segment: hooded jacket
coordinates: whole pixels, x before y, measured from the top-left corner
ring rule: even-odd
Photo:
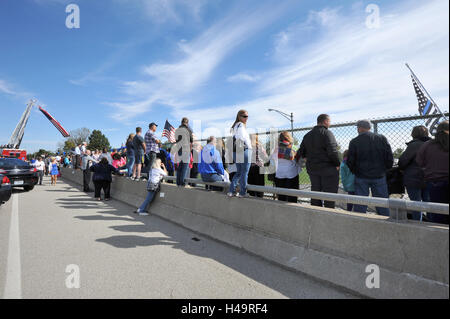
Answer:
[[[404,186],[409,187],[420,188],[424,188],[425,186],[423,169],[417,164],[416,160],[416,156],[418,151],[423,144],[431,138],[428,137],[421,138],[415,139],[407,143],[407,148],[399,158],[398,167],[402,170],[404,174],[403,178]]]
[[[224,169],[222,161],[221,155],[214,145],[208,143],[201,152],[201,156],[200,161],[198,168],[200,174],[215,174],[224,175]]]

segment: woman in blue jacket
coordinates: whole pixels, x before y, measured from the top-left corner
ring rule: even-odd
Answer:
[[[216,142],[216,138],[212,136],[207,139],[207,145],[202,149],[198,169],[202,179],[205,182],[214,182],[223,181],[223,177],[225,173],[222,161],[221,153],[215,148]]]
[[[110,187],[112,180],[111,172],[115,172],[118,173],[118,170],[114,166],[110,165],[107,158],[103,157],[99,163],[92,166],[90,169],[94,173],[92,178],[95,188],[95,197],[99,202],[101,199],[101,190],[104,190],[105,197],[105,201],[110,200]]]

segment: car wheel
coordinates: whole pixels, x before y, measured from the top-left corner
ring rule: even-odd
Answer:
[[[30,191],[33,190],[34,186],[35,185],[31,186],[24,186],[24,190],[26,191]]]

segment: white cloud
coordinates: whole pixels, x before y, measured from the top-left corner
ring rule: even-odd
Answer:
[[[276,9],[269,10],[269,6],[262,6],[258,8],[238,8],[232,11],[224,18],[212,26],[191,42],[185,41],[180,42],[179,46],[181,50],[182,58],[172,63],[155,63],[142,68],[143,73],[151,79],[144,81],[128,81],[123,83],[123,90],[130,100],[125,102],[113,102],[107,104],[117,108],[118,112],[113,115],[115,119],[126,120],[148,111],[156,104],[168,105],[174,107],[182,107],[192,103],[190,95],[209,79],[215,70],[233,50],[256,33],[276,19],[286,7],[279,4]]]
[[[1,79],[0,80],[0,92],[2,92],[11,95],[16,95],[16,93],[7,82]]]
[[[8,95],[11,97],[20,99],[24,100],[29,99],[34,95],[32,93],[24,91],[18,88],[14,85],[6,81],[7,80],[0,79],[0,93],[3,93]]]
[[[311,13],[304,21],[300,21],[281,31],[274,39],[273,59],[279,66],[250,75],[260,79],[252,93],[255,99],[244,98],[234,104],[194,109],[190,99],[213,73],[215,69],[235,47],[263,27],[259,13],[247,17],[243,23],[237,23],[241,19],[228,17],[205,32],[193,41],[180,43],[185,57],[173,63],[159,63],[144,67],[144,72],[153,78],[148,81],[130,81],[124,84],[124,90],[130,96],[137,96],[139,100],[110,103],[118,108],[117,119],[128,119],[145,112],[159,104],[173,106],[173,117],[187,116],[192,120],[202,120],[203,129],[214,127],[223,132],[227,132],[235,117],[237,111],[242,108],[249,111],[249,126],[254,128],[289,127],[289,122],[277,114],[268,112],[267,108],[277,108],[287,113],[294,112],[295,123],[312,124],[319,113],[329,113],[335,123],[367,118],[417,114],[417,101],[405,62],[409,63],[442,109],[448,109],[449,78],[448,2],[439,1],[404,3],[392,8],[381,8],[382,23],[379,29],[366,29],[364,7],[353,6],[360,11],[347,13],[342,9],[328,9]],[[433,23],[428,23],[432,16]]]
[[[116,0],[117,3],[128,7],[133,6],[141,12],[153,22],[157,24],[169,23],[172,24],[180,24],[187,20],[193,20],[199,21],[201,18],[201,14],[205,5],[207,4],[207,0]]]
[[[239,82],[256,82],[260,80],[260,76],[251,75],[246,73],[241,72],[239,73],[234,75],[227,78],[227,81],[232,83]]]
[[[114,44],[112,53],[103,60],[98,67],[88,72],[81,77],[76,79],[70,79],[69,82],[75,85],[82,86],[95,82],[117,82],[117,80],[109,76],[105,75],[106,72],[113,68],[122,61],[123,57],[131,51],[135,49],[136,46],[144,42],[144,40],[131,40],[126,43],[122,44]]]
[[[287,113],[293,112],[297,123],[312,123],[319,113],[329,113],[335,123],[367,118],[417,114],[417,101],[405,62],[409,63],[442,109],[448,109],[449,91],[449,60],[448,1],[437,1],[417,2],[414,7],[410,3],[391,9],[381,7],[382,21],[380,29],[369,29],[365,27],[365,14],[354,14],[343,15],[342,11],[327,9],[328,14],[314,13],[320,20],[318,37],[307,42],[291,41],[305,35],[305,26],[311,22],[311,18],[281,32],[275,40],[274,58],[280,65],[270,70],[264,70],[262,80],[257,86],[255,94],[257,98],[236,103],[241,107],[226,107],[206,109],[192,111],[184,109],[185,114],[193,114],[220,128],[226,128],[231,124],[238,109],[243,108],[249,111],[249,126],[258,127],[281,126],[286,127],[290,124],[280,116],[267,112],[267,108],[277,108]]]

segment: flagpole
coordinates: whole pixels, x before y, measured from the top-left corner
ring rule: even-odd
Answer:
[[[428,97],[433,103],[436,108],[445,119],[448,120],[447,116],[442,112],[436,103],[423,85],[418,78],[411,68],[408,64],[409,63],[405,63],[406,66],[410,71],[413,76],[417,82],[427,95]]]

